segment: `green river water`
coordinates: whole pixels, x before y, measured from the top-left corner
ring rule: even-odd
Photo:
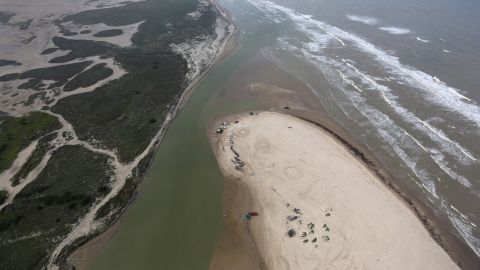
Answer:
[[[146,181],[140,187],[139,196],[129,208],[121,219],[119,228],[114,237],[95,261],[92,269],[207,269],[209,265],[216,241],[222,226],[222,205],[223,177],[218,167],[207,136],[207,123],[216,117],[247,110],[260,109],[254,102],[218,103],[213,99],[225,85],[231,75],[249,60],[258,55],[259,50],[279,33],[274,25],[248,23],[250,22],[239,20],[240,29],[248,28],[248,36],[240,34],[238,38],[239,49],[215,66],[194,91],[193,95],[169,128],[155,157]]]

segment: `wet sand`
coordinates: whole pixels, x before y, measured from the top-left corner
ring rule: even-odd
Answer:
[[[258,116],[245,116],[240,118],[240,123],[228,127],[217,143],[217,156],[223,172],[233,179],[242,179],[236,192],[247,196],[240,199],[235,197],[231,200],[241,200],[242,204],[230,203],[234,210],[225,209],[227,215],[238,223],[238,213],[250,210],[248,203],[252,203],[262,216],[252,220],[248,226],[267,268],[274,269],[312,269],[333,267],[377,269],[384,269],[388,266],[392,269],[458,269],[455,264],[446,253],[431,237],[423,225],[404,203],[398,198],[369,170],[342,145],[323,130],[312,124],[296,118],[276,113],[262,113]],[[231,163],[232,153],[230,148],[232,141],[241,161],[246,164],[242,172],[235,170]],[[219,267],[218,258],[225,258],[229,251],[217,249],[211,269],[227,269]],[[302,210],[297,219],[286,224],[286,217],[296,215],[291,211],[295,206]],[[295,228],[297,235],[291,238],[286,236],[287,228]],[[244,235],[232,239],[249,237],[242,225],[237,225],[237,233],[244,229]],[[306,227],[309,222],[316,224],[312,235]],[[251,262],[259,266],[262,260],[250,255]],[[227,201],[230,193],[227,180],[225,196]],[[307,232],[307,236],[301,237],[303,231]],[[327,224],[328,230],[321,224]],[[225,235],[231,229],[225,229]],[[236,245],[234,239],[230,245]],[[249,247],[245,243],[242,249]]]
[[[257,247],[249,228],[247,224],[238,222],[238,218],[242,213],[242,209],[250,209],[254,207],[252,197],[246,185],[239,181],[231,179],[226,179],[224,185],[224,195],[223,199],[224,211],[224,228],[217,243],[216,249],[213,256],[210,270],[242,270],[247,269],[256,270],[261,269],[264,264],[262,259],[258,252]]]

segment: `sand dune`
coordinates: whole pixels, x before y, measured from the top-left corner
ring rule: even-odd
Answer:
[[[226,176],[237,179],[249,189],[254,210],[260,212],[260,217],[254,217],[248,222],[253,238],[267,269],[448,269],[459,269],[446,253],[430,236],[422,224],[404,203],[399,199],[370,171],[343,146],[325,131],[312,124],[291,116],[270,112],[260,114],[232,117],[232,122],[218,138],[215,150],[220,167]],[[286,233],[291,228],[296,234],[291,237]]]

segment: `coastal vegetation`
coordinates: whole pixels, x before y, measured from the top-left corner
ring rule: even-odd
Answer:
[[[48,48],[41,52],[42,55],[45,55],[50,54],[58,50],[58,48],[51,47],[53,48]]]
[[[11,180],[13,186],[18,185],[22,179],[24,179],[41,161],[43,157],[44,157],[48,150],[52,148],[50,142],[58,136],[55,132],[44,136],[40,138],[37,146],[33,152],[28,159],[14,176]]]
[[[56,118],[48,114],[40,112],[34,112],[21,117],[14,117],[6,115],[0,115],[0,172],[1,172],[9,168],[17,156],[17,154],[31,142],[48,133],[60,128],[60,125]]]
[[[62,38],[53,39],[57,46],[64,50],[72,50],[67,56],[52,59],[56,62],[67,61],[74,57],[84,57],[98,54],[107,56],[114,55],[116,60],[128,71],[127,75],[92,92],[60,100],[52,109],[66,118],[74,127],[80,139],[84,140],[95,139],[109,149],[116,149],[122,162],[130,161],[145,149],[151,139],[163,123],[167,113],[171,110],[181,94],[180,90],[185,88],[184,82],[188,67],[182,57],[171,50],[170,44],[184,42],[192,37],[212,34],[215,24],[216,14],[214,10],[208,10],[197,20],[190,19],[185,15],[195,10],[197,1],[168,1],[151,1],[129,4],[121,7],[86,11],[66,17],[64,21],[72,21],[78,24],[93,24],[104,23],[111,26],[130,24],[145,20],[132,39],[134,47],[126,49],[119,49],[103,43],[83,40],[79,41]],[[169,5],[168,9],[162,8]]]
[[[66,239],[71,231],[91,209],[93,205],[109,195],[118,175],[116,169],[131,162],[146,150],[162,127],[189,83],[186,76],[189,68],[184,56],[172,50],[171,45],[215,35],[217,10],[209,4],[200,11],[201,16],[194,18],[187,15],[199,9],[199,0],[149,0],[107,8],[93,9],[66,16],[60,21],[55,21],[62,35],[51,38],[54,46],[39,52],[44,55],[53,54],[59,49],[67,52],[50,58],[48,66],[2,76],[0,81],[9,83],[15,80],[24,80],[17,88],[38,91],[23,101],[23,106],[31,106],[39,97],[44,103],[43,112],[36,111],[21,117],[0,115],[0,171],[8,169],[19,152],[32,142],[38,140],[35,148],[12,178],[7,180],[12,189],[21,186],[20,192],[0,191],[0,256],[0,269],[16,268],[21,269],[40,269],[45,267],[56,247]],[[144,177],[153,154],[152,148],[132,170],[119,192],[95,212],[95,220],[100,220],[105,225],[69,244],[59,255],[60,264],[70,250],[105,228],[115,220],[134,195],[137,186]],[[111,26],[121,26],[142,22],[132,39],[133,45],[129,47],[121,47],[108,43],[85,39],[72,39],[77,32],[66,29],[62,24],[89,25],[102,23]],[[89,92],[71,95],[56,99],[58,93],[65,93],[92,86],[114,75],[115,71],[104,62],[96,63],[90,59],[108,59],[119,65],[126,74]],[[125,34],[114,29],[97,32],[96,36],[108,37]],[[39,175],[25,183],[32,173],[39,171]]]
[[[64,91],[72,91],[78,88],[83,87],[88,87],[96,83],[101,80],[105,79],[113,74],[113,69],[108,68],[106,64],[96,64],[94,66],[72,78],[63,88]]]
[[[96,33],[92,36],[99,37],[111,37],[118,36],[122,34],[123,34],[123,30],[119,29],[110,29],[108,30],[104,30]]]
[[[0,264],[0,269],[9,269],[13,266],[17,269],[39,269],[46,263],[49,254],[58,242],[87,211],[95,201],[105,194],[99,189],[111,182],[107,157],[93,153],[80,146],[65,146],[55,151],[51,160],[43,171],[35,180],[35,184],[27,185],[15,198],[13,203],[4,207],[0,213],[0,253],[2,257]]]
[[[9,21],[15,14],[8,12],[0,11],[0,23],[8,23]]]
[[[12,66],[16,66],[21,65],[21,64],[17,62],[12,60],[8,60],[0,59],[0,67],[5,66],[11,65]]]
[[[8,192],[2,189],[0,189],[0,205],[4,203],[8,197]]]

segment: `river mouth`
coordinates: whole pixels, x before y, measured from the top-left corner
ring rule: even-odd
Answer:
[[[92,269],[111,269],[150,268],[161,265],[167,269],[207,269],[222,228],[222,202],[224,179],[219,170],[211,149],[207,134],[216,129],[217,121],[225,116],[243,112],[262,110],[275,110],[313,116],[317,118],[331,119],[331,112],[318,99],[307,84],[281,69],[266,58],[263,49],[276,41],[277,37],[289,30],[275,23],[267,22],[260,23],[248,22],[249,18],[240,16],[239,10],[245,9],[255,14],[256,10],[241,1],[235,8],[230,1],[225,1],[225,6],[230,9],[242,32],[236,41],[238,45],[237,50],[214,67],[206,78],[198,84],[190,99],[170,127],[157,153],[150,169],[148,179],[141,185],[138,197],[120,220],[120,227],[99,257],[95,261]],[[317,87],[329,87],[328,83],[318,74]],[[358,133],[360,137],[368,135],[371,130],[367,130]],[[445,231],[449,232],[453,231],[450,225],[445,225]],[[464,256],[474,258],[469,252],[465,251]],[[352,133],[346,128],[344,133]],[[339,125],[330,120],[333,125]]]
[[[308,94],[308,88],[300,82],[263,58],[259,51],[268,39],[259,40],[247,39],[240,34],[236,40],[238,47],[234,52],[212,68],[207,77],[197,85],[190,98],[169,128],[161,144],[151,165],[147,179],[139,187],[138,196],[118,222],[118,228],[113,228],[85,245],[69,259],[71,263],[93,269],[129,269],[133,267],[147,269],[160,264],[168,269],[204,269],[208,268],[222,225],[222,200],[224,180],[211,149],[207,134],[212,129],[216,119],[235,113],[252,110],[268,110],[274,108],[281,110],[285,107],[297,105],[288,100],[288,96],[279,96],[273,100],[254,92],[266,86],[256,85],[254,89],[244,81],[252,72],[258,75],[258,81],[268,86],[284,84],[293,89],[297,88]],[[99,257],[92,250],[102,250]],[[263,31],[270,31],[262,25]],[[252,95],[259,98],[252,101]],[[138,248],[131,249],[132,245]]]

